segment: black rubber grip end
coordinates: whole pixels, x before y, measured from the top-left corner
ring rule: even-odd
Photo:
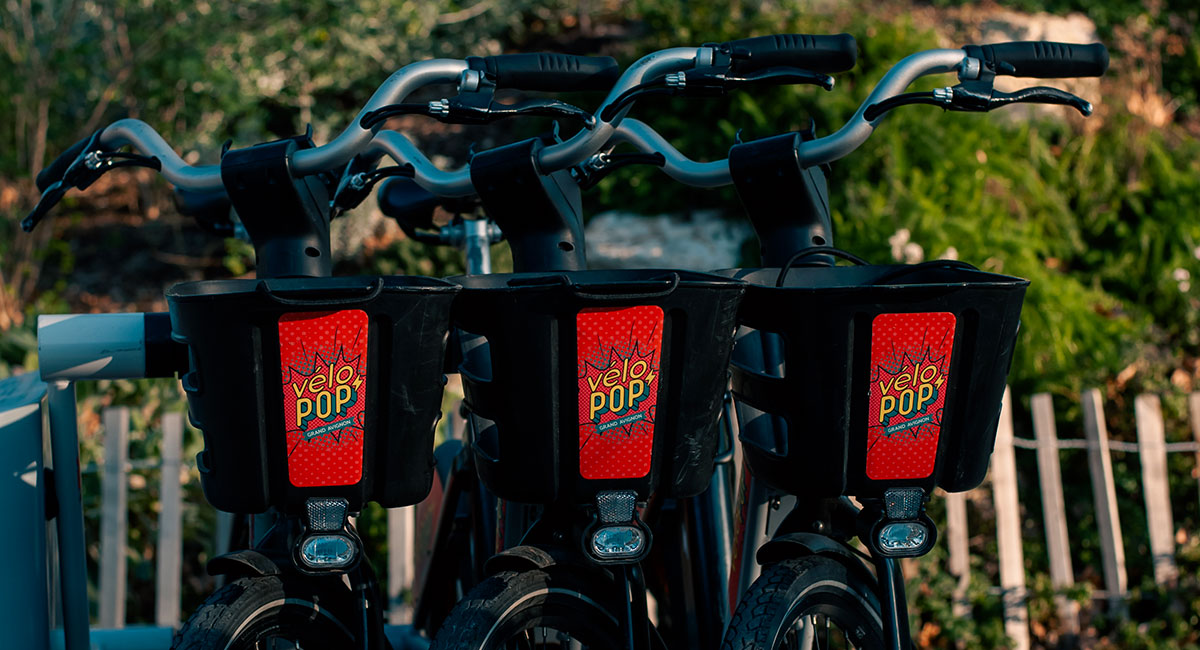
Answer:
[[[620,68],[613,57],[591,57],[552,53],[525,53],[466,58],[470,68],[484,72],[494,79],[498,88],[538,91],[562,92],[567,91],[609,91],[620,75]]]
[[[721,45],[731,49],[735,55],[731,70],[738,73],[745,74],[776,66],[795,67],[826,74],[846,71],[854,68],[857,58],[857,45],[853,36],[844,33],[836,35],[779,34],[730,41]]]
[[[58,156],[55,160],[37,174],[35,180],[38,190],[43,192],[51,185],[61,180],[66,171],[96,134],[92,134],[80,140]]]
[[[1076,44],[1042,41],[1021,41],[982,45],[968,45],[963,47],[967,55],[987,62],[996,74],[1021,77],[1050,78],[1098,77],[1107,72],[1109,57],[1106,47],[1102,43]]]

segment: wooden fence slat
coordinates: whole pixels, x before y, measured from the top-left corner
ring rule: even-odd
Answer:
[[[405,593],[411,590],[415,572],[413,559],[415,520],[415,506],[392,508],[387,510],[388,526],[388,618],[391,625],[402,625],[411,623],[411,607],[404,602]]]
[[[1104,576],[1110,611],[1125,612],[1124,602],[1128,587],[1123,540],[1116,498],[1115,483],[1101,393],[1096,389],[1089,389],[1082,394],[1083,421],[1085,434],[1089,444],[1088,449],[1090,472],[1100,540]]]
[[[1192,433],[1196,443],[1200,447],[1200,392],[1194,392],[1189,395],[1189,416]],[[1198,486],[1200,486],[1200,448],[1195,453],[1195,461],[1193,475],[1198,479]]]
[[[124,628],[125,614],[127,518],[127,478],[125,470],[128,456],[129,409],[123,407],[107,408],[103,413],[104,437],[104,472],[102,480],[102,506],[99,575],[100,600],[99,605],[99,626],[103,628]]]
[[[948,568],[949,573],[958,579],[952,595],[952,613],[957,618],[965,618],[970,616],[970,608],[967,593],[970,582],[970,555],[968,539],[968,529],[965,493],[945,493],[945,503],[947,514],[946,535],[949,555]]]
[[[1060,465],[1059,450],[1051,394],[1039,393],[1032,397],[1031,403],[1035,436],[1038,444],[1036,452],[1043,509],[1052,586],[1058,591],[1073,587],[1074,577],[1071,559]],[[1079,631],[1078,604],[1060,593],[1054,598],[1065,633],[1077,635]]]
[[[156,582],[156,623],[162,627],[177,627],[180,622],[182,532],[182,494],[181,485],[183,418],[181,413],[170,413],[162,417],[160,513],[158,528]]]
[[[1135,414],[1140,450],[1143,483],[1155,580],[1160,585],[1173,584],[1178,575],[1174,557],[1175,551],[1174,528],[1169,495],[1165,435],[1160,401],[1157,395],[1142,394],[1135,398]]]
[[[1021,535],[1021,518],[1018,495],[1014,450],[1010,391],[1006,388],[1003,399],[994,452],[991,460],[992,484],[996,514],[997,541],[1006,635],[1013,644],[1013,650],[1029,650],[1030,643],[1024,562]]]

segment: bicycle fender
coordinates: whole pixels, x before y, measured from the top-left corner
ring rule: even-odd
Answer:
[[[874,574],[862,558],[843,543],[826,536],[815,533],[797,532],[776,537],[760,547],[756,554],[756,560],[761,565],[773,564],[783,560],[813,555],[825,556],[838,560],[852,570],[862,573],[873,584],[875,580]]]
[[[206,569],[209,575],[215,576],[220,575],[244,577],[249,576],[261,577],[275,575],[280,575],[284,572],[277,563],[261,552],[251,549],[243,549],[215,557],[207,563]]]
[[[531,570],[545,569],[551,566],[563,564],[575,565],[591,569],[595,568],[579,557],[579,553],[574,553],[565,549],[551,546],[520,545],[506,550],[489,558],[485,564],[485,573],[489,576],[505,571],[515,571],[519,572]]]

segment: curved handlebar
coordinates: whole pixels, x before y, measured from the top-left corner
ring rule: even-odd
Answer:
[[[917,78],[932,74],[955,72],[978,67],[979,61],[957,49],[935,49],[912,54],[894,65],[872,91],[850,120],[836,133],[810,141],[802,142],[797,148],[798,162],[803,168],[830,163],[851,153],[866,141],[882,118],[882,114],[869,121],[864,115],[868,108],[900,94]],[[710,162],[693,161],[681,153],[650,127],[638,120],[626,119],[616,130],[611,144],[629,144],[643,153],[661,153],[665,159],[663,171],[678,182],[697,187],[715,187],[732,183],[728,159]],[[1085,66],[1080,64],[1054,69],[1061,77],[1102,72],[1099,61],[1107,62],[1107,55],[1102,45],[1074,47],[1086,49],[1087,54],[1077,54],[1075,61],[1086,59],[1094,62]],[[1002,54],[1008,51],[1001,47]]]
[[[394,73],[382,84],[347,128],[331,142],[316,148],[297,151],[291,161],[293,173],[303,175],[339,168],[369,145],[374,135],[372,130],[360,128],[359,123],[365,114],[387,105],[397,103],[419,87],[436,83],[454,83],[468,67],[466,62],[461,60],[435,59],[411,64]],[[104,129],[100,142],[106,147],[114,149],[129,145],[145,154],[158,157],[162,164],[162,174],[172,183],[182,188],[199,191],[223,190],[219,165],[194,166],[187,164],[153,128],[140,120],[124,119],[116,122]]]

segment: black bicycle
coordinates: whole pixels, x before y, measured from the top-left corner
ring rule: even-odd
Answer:
[[[1002,395],[1013,352],[1026,280],[978,271],[966,263],[942,260],[913,265],[872,265],[835,248],[821,163],[849,152],[866,138],[887,111],[911,103],[933,104],[948,110],[983,112],[1018,102],[1063,104],[1090,115],[1090,103],[1055,88],[1035,87],[1009,94],[993,90],[995,75],[1054,78],[1103,75],[1109,60],[1104,46],[1039,42],[1015,42],[917,53],[896,64],[842,130],[825,138],[794,134],[733,147],[729,170],[761,243],[765,268],[726,272],[751,284],[738,317],[744,328],[731,369],[743,451],[752,476],[779,494],[796,496],[795,504],[754,557],[764,568],[742,596],[723,641],[724,649],[908,648],[911,640],[899,558],[922,556],[932,548],[937,533],[924,508],[935,485],[952,492],[972,489],[983,480],[993,446]],[[919,75],[957,71],[960,84],[926,93],[901,93]],[[785,195],[797,209],[789,214],[776,209]],[[851,266],[834,266],[835,257],[849,259]],[[866,546],[866,554],[850,543],[856,537]]]

